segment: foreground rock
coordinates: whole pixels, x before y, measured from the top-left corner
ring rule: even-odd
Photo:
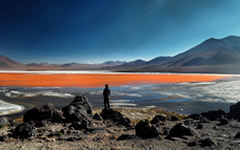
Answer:
[[[229,120],[231,118],[234,119],[238,119],[239,122],[240,120],[240,102],[236,103],[238,104],[234,104],[230,106],[230,112],[226,114],[226,116]]]
[[[88,127],[90,127],[94,124],[92,124],[93,118],[92,107],[90,103],[86,97],[82,96],[76,96],[74,100],[67,106],[62,108],[64,118],[65,116],[66,118],[66,122],[86,122]]]
[[[223,116],[225,116],[226,113],[222,110],[220,108],[218,111],[214,110],[213,110],[206,112],[201,113],[201,115],[212,121],[214,120],[218,120],[219,119]]]
[[[230,106],[230,113],[233,113],[240,114],[240,102],[238,102],[238,103]]]
[[[170,130],[168,137],[170,138],[171,137],[181,137],[185,135],[189,136],[193,136],[194,135],[191,129],[182,123],[180,123],[176,125]]]
[[[195,120],[199,120],[202,119],[202,115],[197,113],[194,113],[192,114],[186,118],[191,118]]]
[[[36,107],[27,111],[24,115],[23,120],[25,122],[32,122],[37,123],[42,121],[51,122],[57,122],[59,123],[64,121],[65,119],[65,117],[63,117],[63,112],[58,108],[54,106],[52,105],[54,104],[49,103],[49,104],[42,106]]]
[[[166,115],[156,115],[150,122],[151,124],[155,124],[161,121],[166,121],[167,119]]]
[[[123,116],[120,112],[112,110],[102,110],[101,109],[97,110],[98,114],[101,110],[102,112],[103,119],[96,114],[95,119],[92,120],[93,124],[93,127],[89,127],[83,116],[82,121],[78,121],[59,123],[53,123],[46,125],[44,121],[34,124],[24,123],[17,126],[4,127],[0,129],[2,134],[0,137],[0,149],[66,149],[136,149],[239,149],[240,139],[240,134],[238,131],[240,124],[237,120],[224,118],[226,117],[222,115],[217,121],[210,121],[200,114],[191,115],[184,120],[169,121],[168,119],[163,118],[164,122],[157,122],[161,120],[156,117],[157,124],[151,125],[148,120],[139,122],[135,127],[135,130],[126,126],[122,126],[121,121],[125,122],[126,124],[130,124],[130,120],[123,117]]]
[[[160,134],[159,130],[154,126],[151,126],[148,121],[141,121],[136,125],[135,129],[136,135],[142,138],[159,138]]]
[[[105,120],[109,120],[113,123],[119,125],[128,126],[126,127],[130,126],[128,127],[132,126],[130,124],[130,122],[131,124],[130,119],[126,118],[124,118],[122,114],[120,112],[116,111],[115,111],[112,109],[103,109],[101,113],[100,114],[101,117]]]
[[[211,138],[205,138],[207,139],[201,140],[200,141],[201,145],[200,143],[201,147],[203,147],[216,145],[215,141]]]
[[[24,138],[28,139],[26,138],[32,138],[30,137],[36,136],[36,131],[37,133],[36,127],[32,125],[29,125],[28,123],[25,123],[18,125],[15,129],[13,133],[13,137],[18,138]]]

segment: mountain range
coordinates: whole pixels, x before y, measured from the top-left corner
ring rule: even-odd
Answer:
[[[140,60],[136,60],[131,62],[117,61],[108,61],[102,64],[81,64],[77,63],[59,64],[52,64],[44,63],[38,64],[34,63],[28,64],[23,64],[10,59],[5,56],[0,55],[0,69],[15,69],[38,70],[63,70],[61,69],[70,70],[83,70],[81,69],[88,70],[95,70],[99,69],[119,71],[132,71],[143,72],[147,71],[158,72],[167,72],[200,73],[240,73],[240,37],[236,36],[229,36],[222,39],[217,39],[211,38],[188,50],[184,52],[172,57],[168,56],[163,56],[155,58],[149,61]]]

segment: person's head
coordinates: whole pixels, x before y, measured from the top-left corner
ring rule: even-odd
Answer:
[[[108,88],[108,84],[105,84],[105,87]]]

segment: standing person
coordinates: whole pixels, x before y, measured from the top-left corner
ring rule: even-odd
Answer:
[[[104,99],[104,103],[105,109],[110,109],[109,101],[109,97],[111,93],[110,89],[108,88],[108,84],[105,84],[105,88],[103,92]]]

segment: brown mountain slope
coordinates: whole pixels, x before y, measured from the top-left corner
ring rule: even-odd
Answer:
[[[173,57],[169,57],[169,58],[162,61],[153,61],[154,59],[139,66],[131,66],[131,68],[125,68],[125,71],[148,71],[171,72],[196,72],[203,73],[201,72],[210,73],[240,73],[239,65],[240,63],[240,37],[234,36],[230,36],[222,39],[215,39],[211,38],[192,48],[184,52]],[[121,68],[118,69],[121,71]]]
[[[4,69],[13,68],[20,68],[25,67],[25,65],[16,61],[13,60],[3,55],[0,55],[0,68],[6,68]]]

